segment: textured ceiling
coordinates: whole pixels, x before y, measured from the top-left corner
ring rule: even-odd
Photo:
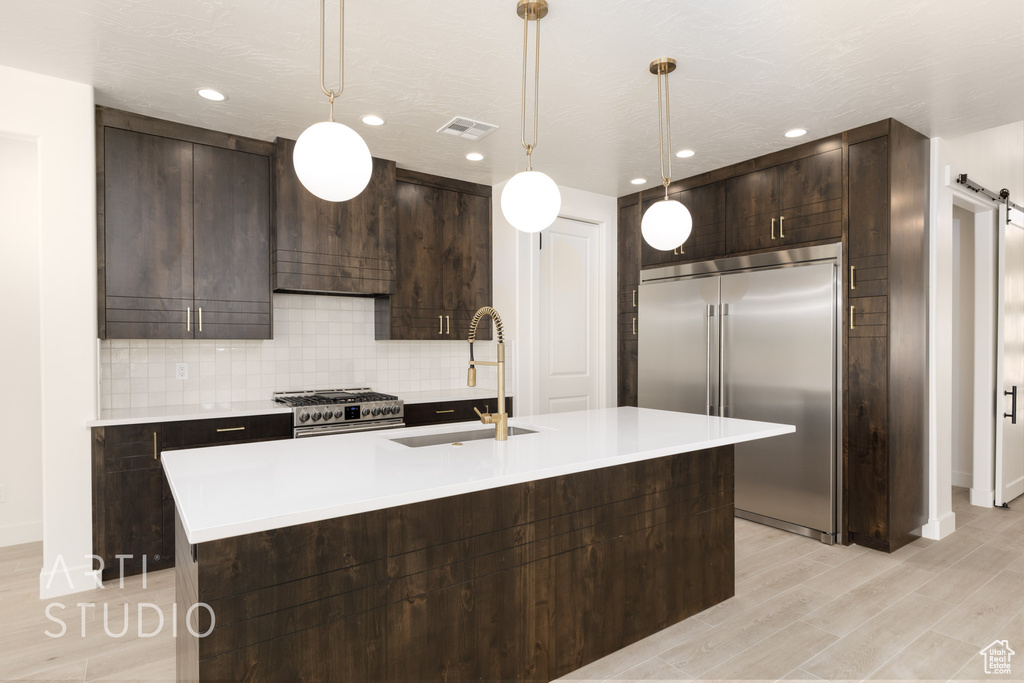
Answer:
[[[656,87],[646,65],[655,57],[672,56],[680,63],[671,80],[673,147],[696,149],[693,159],[673,159],[674,178],[688,176],[792,145],[781,133],[796,126],[809,129],[808,140],[891,116],[930,136],[952,137],[1024,118],[1024,0],[795,0],[768,2],[761,0],[550,0],[551,12],[542,22],[541,123],[535,166],[563,185],[616,196],[631,192],[630,178],[642,176],[658,184]],[[99,104],[258,138],[295,137],[309,124],[326,118],[327,103],[318,86],[318,1],[309,0],[0,0],[0,64],[95,85]],[[374,155],[396,160],[401,167],[489,184],[501,182],[525,166],[519,131],[522,24],[514,14],[515,0],[346,0],[346,90],[336,104],[336,118],[360,131]],[[497,124],[501,129],[478,143],[434,133],[455,114]],[[220,105],[196,97],[199,86],[217,87],[231,98]],[[381,115],[388,124],[371,129],[358,121],[366,112]],[[482,151],[486,160],[473,163],[463,159],[467,151]]]

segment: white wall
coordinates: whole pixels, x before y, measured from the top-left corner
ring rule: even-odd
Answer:
[[[922,532],[928,538],[943,538],[955,529],[955,517],[951,511],[949,490],[953,482],[953,434],[954,414],[964,407],[954,408],[954,338],[962,334],[954,325],[954,250],[960,246],[954,243],[953,218],[954,195],[962,206],[989,200],[966,196],[954,183],[956,176],[962,173],[991,190],[1009,189],[1013,200],[1024,204],[1024,120],[949,140],[932,139],[929,239],[929,455],[929,521]],[[987,266],[994,241],[985,230],[974,232],[976,262],[974,295],[974,356],[973,378],[975,397],[990,397],[986,355],[995,343],[985,319],[991,306],[990,296],[994,290],[994,270]],[[974,459],[971,499],[976,505],[991,505],[991,476],[989,428],[989,411],[976,400],[972,427]],[[984,211],[989,207],[977,205],[971,211]]]
[[[35,140],[38,146],[38,173],[25,169],[36,177],[40,211],[38,235],[40,276],[38,297],[41,376],[40,389],[43,501],[43,537],[44,565],[40,574],[40,594],[45,598],[96,586],[88,556],[92,550],[90,435],[85,423],[97,413],[96,356],[97,352],[94,103],[92,87],[0,66],[0,135]],[[60,568],[51,581],[50,569]],[[68,569],[63,572],[58,557]]]
[[[0,338],[0,357],[8,359],[5,375],[4,390],[0,392],[0,430],[4,435],[3,456],[0,460],[0,485],[6,489],[6,502],[0,504],[0,547],[43,540],[43,520],[40,330],[40,249],[37,146],[36,140],[7,137],[0,131],[0,232],[4,246],[0,253],[0,307],[10,328]]]
[[[972,481],[974,401],[973,393],[974,361],[974,215],[962,208],[953,206],[953,308],[952,329],[953,379],[952,394],[953,398],[952,441],[952,485],[970,488]]]
[[[494,306],[502,316],[507,338],[513,340],[513,347],[508,355],[507,372],[512,375],[516,392],[515,411],[517,415],[535,414],[539,405],[539,310],[537,285],[539,281],[539,236],[519,232],[506,221],[500,209],[500,197],[505,183],[494,186],[493,217],[493,280]],[[599,345],[602,380],[598,407],[613,407],[616,403],[616,264],[617,198],[560,186],[562,201],[559,216],[596,224],[601,233],[599,294],[601,339]]]

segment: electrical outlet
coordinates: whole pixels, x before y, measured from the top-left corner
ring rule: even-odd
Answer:
[[[177,363],[175,367],[175,379],[180,380],[187,380],[189,376],[188,373],[188,363]]]
[[[6,486],[4,485],[0,485],[0,503],[5,503],[6,501]]]

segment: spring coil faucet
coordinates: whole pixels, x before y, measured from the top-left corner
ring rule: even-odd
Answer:
[[[472,319],[468,336],[468,340],[470,348],[470,357],[467,378],[467,386],[476,387],[476,365],[489,365],[497,367],[498,414],[482,413],[474,406],[474,410],[480,418],[482,424],[495,424],[495,440],[506,441],[508,437],[507,421],[508,417],[505,406],[505,354],[503,324],[497,311],[492,307],[484,306],[477,311]],[[496,362],[484,361],[475,361],[473,348],[478,324],[485,315],[490,317],[494,324],[498,337]]]

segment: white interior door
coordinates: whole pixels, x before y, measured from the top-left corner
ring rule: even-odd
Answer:
[[[539,306],[540,310],[539,413],[552,413],[591,409],[598,406],[600,365],[598,348],[599,336],[599,236],[597,225],[560,218],[543,233],[540,260]]]
[[[1000,224],[1004,227],[1002,257],[1000,261],[1001,279],[1000,304],[1002,309],[1000,342],[1001,347],[997,364],[1001,371],[997,386],[1002,396],[997,404],[1000,408],[997,420],[995,479],[995,505],[1001,505],[1024,494],[1024,226],[1007,222],[1005,208],[1000,211]]]

